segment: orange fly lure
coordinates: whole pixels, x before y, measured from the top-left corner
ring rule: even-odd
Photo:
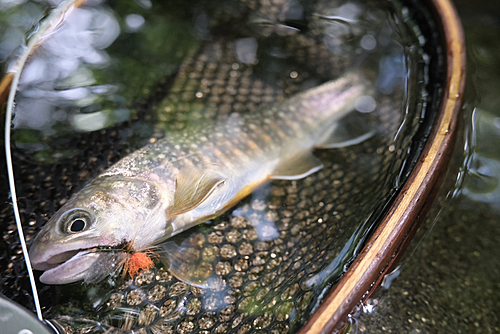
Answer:
[[[139,274],[139,272],[148,270],[154,267],[154,263],[153,259],[157,258],[160,256],[148,249],[143,252],[133,250],[132,243],[128,243],[122,250],[130,255],[124,265],[122,277],[126,277],[127,272],[132,279]]]

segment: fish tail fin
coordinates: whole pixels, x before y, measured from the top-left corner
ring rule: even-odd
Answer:
[[[317,149],[327,149],[338,148],[356,145],[370,138],[376,134],[376,129],[373,117],[369,114],[365,114],[357,112],[353,112],[344,117],[334,124],[334,125],[318,142]]]

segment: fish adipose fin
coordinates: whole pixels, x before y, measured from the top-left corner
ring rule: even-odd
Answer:
[[[370,123],[368,115],[363,115],[358,112],[354,112],[340,120],[336,123],[334,129],[324,138],[318,142],[321,143],[315,147],[321,149],[328,149],[345,147],[358,144],[368,139],[374,135],[376,131]]]
[[[166,213],[168,218],[185,213],[194,209],[206,200],[218,185],[225,182],[225,179],[213,173],[202,171],[194,167],[183,167],[180,171],[176,181],[176,187],[174,195],[174,204],[166,209]]]
[[[297,155],[292,156],[291,158],[282,160],[274,171],[269,177],[270,179],[287,180],[296,180],[304,178],[320,170],[323,166],[322,162],[311,153],[309,152],[304,152]]]

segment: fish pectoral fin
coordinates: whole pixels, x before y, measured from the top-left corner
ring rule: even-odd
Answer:
[[[197,207],[209,197],[216,187],[227,180],[209,171],[203,171],[193,167],[184,167],[180,171],[176,181],[176,187],[174,195],[174,204],[166,209],[167,218],[169,218],[192,210]]]
[[[323,166],[322,162],[317,158],[310,152],[305,152],[300,154],[292,156],[291,158],[282,160],[277,167],[269,177],[270,179],[287,180],[296,180],[304,178],[320,170]]]
[[[200,252],[198,248],[190,243],[188,239],[187,239],[182,242],[180,246],[175,241],[167,241],[158,246],[162,250],[164,255],[160,256],[160,261],[167,267],[171,274],[181,281],[199,288],[205,289],[209,288],[214,289],[221,286],[224,282],[222,282],[220,277],[216,274],[212,266],[206,267],[205,265],[204,270],[198,270],[203,264],[199,256]]]
[[[358,112],[354,112],[340,120],[336,123],[334,128],[323,139],[318,142],[321,143],[315,147],[319,149],[328,149],[345,147],[358,144],[372,137],[376,132],[372,124],[370,124],[368,115],[361,114]]]

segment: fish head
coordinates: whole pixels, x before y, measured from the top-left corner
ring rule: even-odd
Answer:
[[[30,249],[30,256],[34,269],[46,271],[40,278],[43,283],[50,284],[64,284],[80,280],[93,281],[100,263],[108,262],[112,252],[116,252],[124,245],[130,243],[135,247],[150,244],[158,237],[159,224],[165,224],[165,217],[161,215],[161,191],[152,181],[120,176],[107,176],[95,179],[63,205],[41,230],[33,242]],[[144,232],[143,228],[146,224],[148,228]]]

